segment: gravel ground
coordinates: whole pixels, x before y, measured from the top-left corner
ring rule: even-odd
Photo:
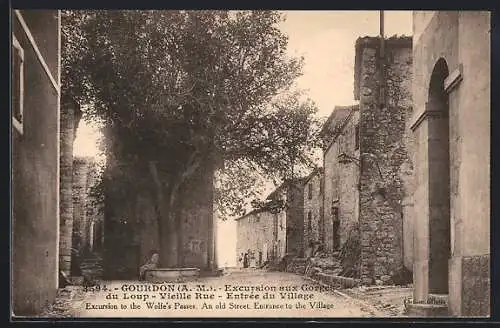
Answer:
[[[372,287],[359,287],[343,290],[342,292],[354,298],[368,302],[377,309],[391,317],[404,317],[404,299],[410,297],[413,291],[412,287],[384,286],[376,286]]]
[[[74,305],[85,298],[85,294],[84,290],[82,286],[68,286],[58,290],[57,296],[55,302],[44,310],[40,317],[62,318],[74,316],[73,309],[74,311]]]
[[[130,309],[132,300],[123,301],[124,296],[121,289],[124,284],[139,286],[151,284],[146,282],[130,281],[114,281],[104,282],[108,291],[90,292],[83,292],[82,288],[71,287],[66,291],[62,291],[53,307],[46,312],[44,316],[61,317],[151,317],[167,317],[182,318],[197,317],[242,318],[246,317],[303,318],[312,319],[316,318],[341,317],[355,318],[380,316],[380,312],[368,304],[359,301],[354,298],[342,295],[330,290],[314,291],[311,299],[305,300],[283,300],[277,291],[274,299],[247,300],[241,299],[228,299],[225,291],[226,285],[237,286],[319,286],[316,283],[295,274],[283,272],[272,272],[261,270],[246,270],[242,271],[227,272],[221,277],[201,278],[195,281],[185,283],[192,291],[193,296],[197,285],[202,284],[213,289],[214,300],[195,300],[194,296],[191,300],[162,300],[157,293],[141,292],[136,295],[147,295],[154,304],[165,305],[165,308],[147,308],[145,300],[136,300],[135,304],[141,308]],[[274,309],[262,308],[256,309],[254,302],[276,306],[284,306],[288,303],[289,308]],[[117,309],[98,309],[94,307],[104,304],[116,305]],[[111,299],[107,296],[110,290],[119,295],[120,299]],[[172,308],[176,303],[195,307],[191,309],[181,308]],[[214,309],[203,309],[202,304],[206,302],[213,305]],[[221,302],[228,306],[222,310],[215,307]],[[229,309],[230,302],[242,308]],[[127,310],[119,307],[123,304],[128,304]],[[297,307],[296,303],[302,303],[303,308]],[[317,307],[319,303],[327,307]]]

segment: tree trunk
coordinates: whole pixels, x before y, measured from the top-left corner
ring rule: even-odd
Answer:
[[[157,214],[160,250],[160,262],[163,267],[178,267],[184,265],[183,242],[183,225],[180,207],[178,203],[178,195],[182,184],[196,171],[200,164],[200,160],[196,158],[197,152],[192,154],[185,171],[180,174],[178,179],[170,184],[167,195],[165,195],[163,184],[160,180],[155,162],[150,162],[149,167],[151,175],[156,186],[156,196]]]
[[[176,254],[176,247],[172,247],[172,245],[176,245],[176,241],[174,244],[172,241],[175,237],[169,232],[174,231],[172,222],[173,217],[172,212],[168,205],[169,204],[166,200],[163,186],[157,172],[156,164],[151,161],[149,167],[151,175],[156,187],[154,192],[156,196],[155,199],[156,205],[159,248],[160,264],[163,267],[173,267],[176,263],[172,260],[174,256],[172,254]]]

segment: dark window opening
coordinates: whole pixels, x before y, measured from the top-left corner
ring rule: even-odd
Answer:
[[[358,150],[359,148],[360,140],[359,129],[359,125],[360,124],[356,125],[355,130],[355,150]]]
[[[312,185],[310,182],[308,185],[308,199],[312,199]]]
[[[308,230],[311,231],[312,229],[312,214],[309,210],[308,215]]]

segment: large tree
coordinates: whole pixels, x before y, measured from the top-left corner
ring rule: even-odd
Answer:
[[[241,197],[251,195],[247,186],[251,179],[252,172],[259,172],[267,177],[288,178],[295,167],[312,165],[308,152],[316,143],[315,105],[290,89],[295,79],[301,75],[303,59],[287,57],[287,37],[277,27],[283,16],[276,11],[254,11],[238,12],[216,11],[63,11],[62,37],[63,55],[62,91],[83,104],[88,104],[87,117],[100,120],[104,126],[107,157],[124,167],[129,181],[119,188],[126,190],[141,184],[155,187],[150,189],[156,203],[161,249],[167,249],[179,241],[162,238],[178,227],[179,222],[174,210],[180,191],[201,166],[224,163],[216,199],[225,213],[237,213],[242,211]],[[161,257],[165,265],[175,265],[176,258]]]

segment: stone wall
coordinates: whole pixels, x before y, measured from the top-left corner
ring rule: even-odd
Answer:
[[[216,268],[215,258],[214,221],[213,198],[213,193],[214,183],[213,179],[214,173],[210,166],[204,166],[197,176],[186,185],[181,196],[181,202],[179,205],[181,210],[182,226],[182,240],[181,244],[183,245],[181,266],[186,267],[197,267],[208,270]]]
[[[60,197],[60,232],[59,255],[59,260],[60,270],[69,276],[71,268],[71,254],[72,240],[73,218],[73,199],[72,195],[73,191],[72,185],[73,177],[73,146],[76,135],[77,128],[81,117],[81,112],[78,104],[70,99],[66,99],[61,103],[60,130]]]
[[[303,233],[304,231],[304,186],[301,182],[293,185],[289,185],[287,189],[287,195],[288,199],[286,213],[286,253],[293,253],[302,256],[304,252],[304,243],[303,245],[304,237]]]
[[[12,315],[17,316],[29,316],[39,314],[44,307],[52,303],[56,295],[58,284],[59,258],[58,236],[59,228],[59,107],[59,85],[54,85],[51,81],[57,81],[59,56],[58,36],[60,25],[60,21],[57,10],[22,10],[17,13],[12,10],[12,33],[18,41],[23,52],[24,80],[24,99],[23,114],[20,118],[20,126],[11,125],[12,146],[12,190],[11,194],[12,208],[12,243],[10,248],[12,259]],[[37,45],[41,56],[48,64],[47,71],[42,65],[39,58],[33,47],[33,40]],[[12,78],[14,99],[21,99],[16,87],[21,80]],[[22,26],[18,14],[27,25]],[[33,39],[28,39],[27,33],[32,33]],[[16,51],[12,46],[13,56],[17,56]],[[14,107],[13,113],[19,112]]]
[[[406,37],[385,39],[385,75],[382,75],[381,66],[379,61],[380,39],[367,37],[356,40],[355,93],[360,102],[360,214],[361,258],[361,277],[365,283],[372,283],[378,280],[389,282],[390,278],[404,263],[403,227],[404,213],[412,213],[402,209],[403,200],[409,192],[407,183],[411,174],[412,164],[408,141],[407,118],[411,115],[412,47],[412,38]],[[385,101],[380,97],[381,86],[385,88]]]
[[[322,204],[323,200],[323,192],[322,187],[323,181],[322,170],[317,170],[312,173],[306,182],[304,192],[304,213],[303,211],[304,219],[304,235],[303,242],[305,250],[311,242],[317,242],[321,241],[321,229],[323,210]]]
[[[255,265],[260,266],[266,261],[274,264],[278,263],[281,257],[278,250],[278,232],[279,228],[278,215],[265,211],[253,211],[248,214],[237,219],[237,239],[236,254],[237,266],[243,267],[243,254],[250,252],[254,257],[255,261]]]
[[[88,250],[88,230],[90,217],[88,217],[86,208],[87,204],[87,196],[89,168],[89,164],[90,160],[87,158],[75,157],[73,163],[73,232],[72,245],[75,250],[74,256],[79,257],[84,255]],[[76,266],[78,261],[74,258]]]

